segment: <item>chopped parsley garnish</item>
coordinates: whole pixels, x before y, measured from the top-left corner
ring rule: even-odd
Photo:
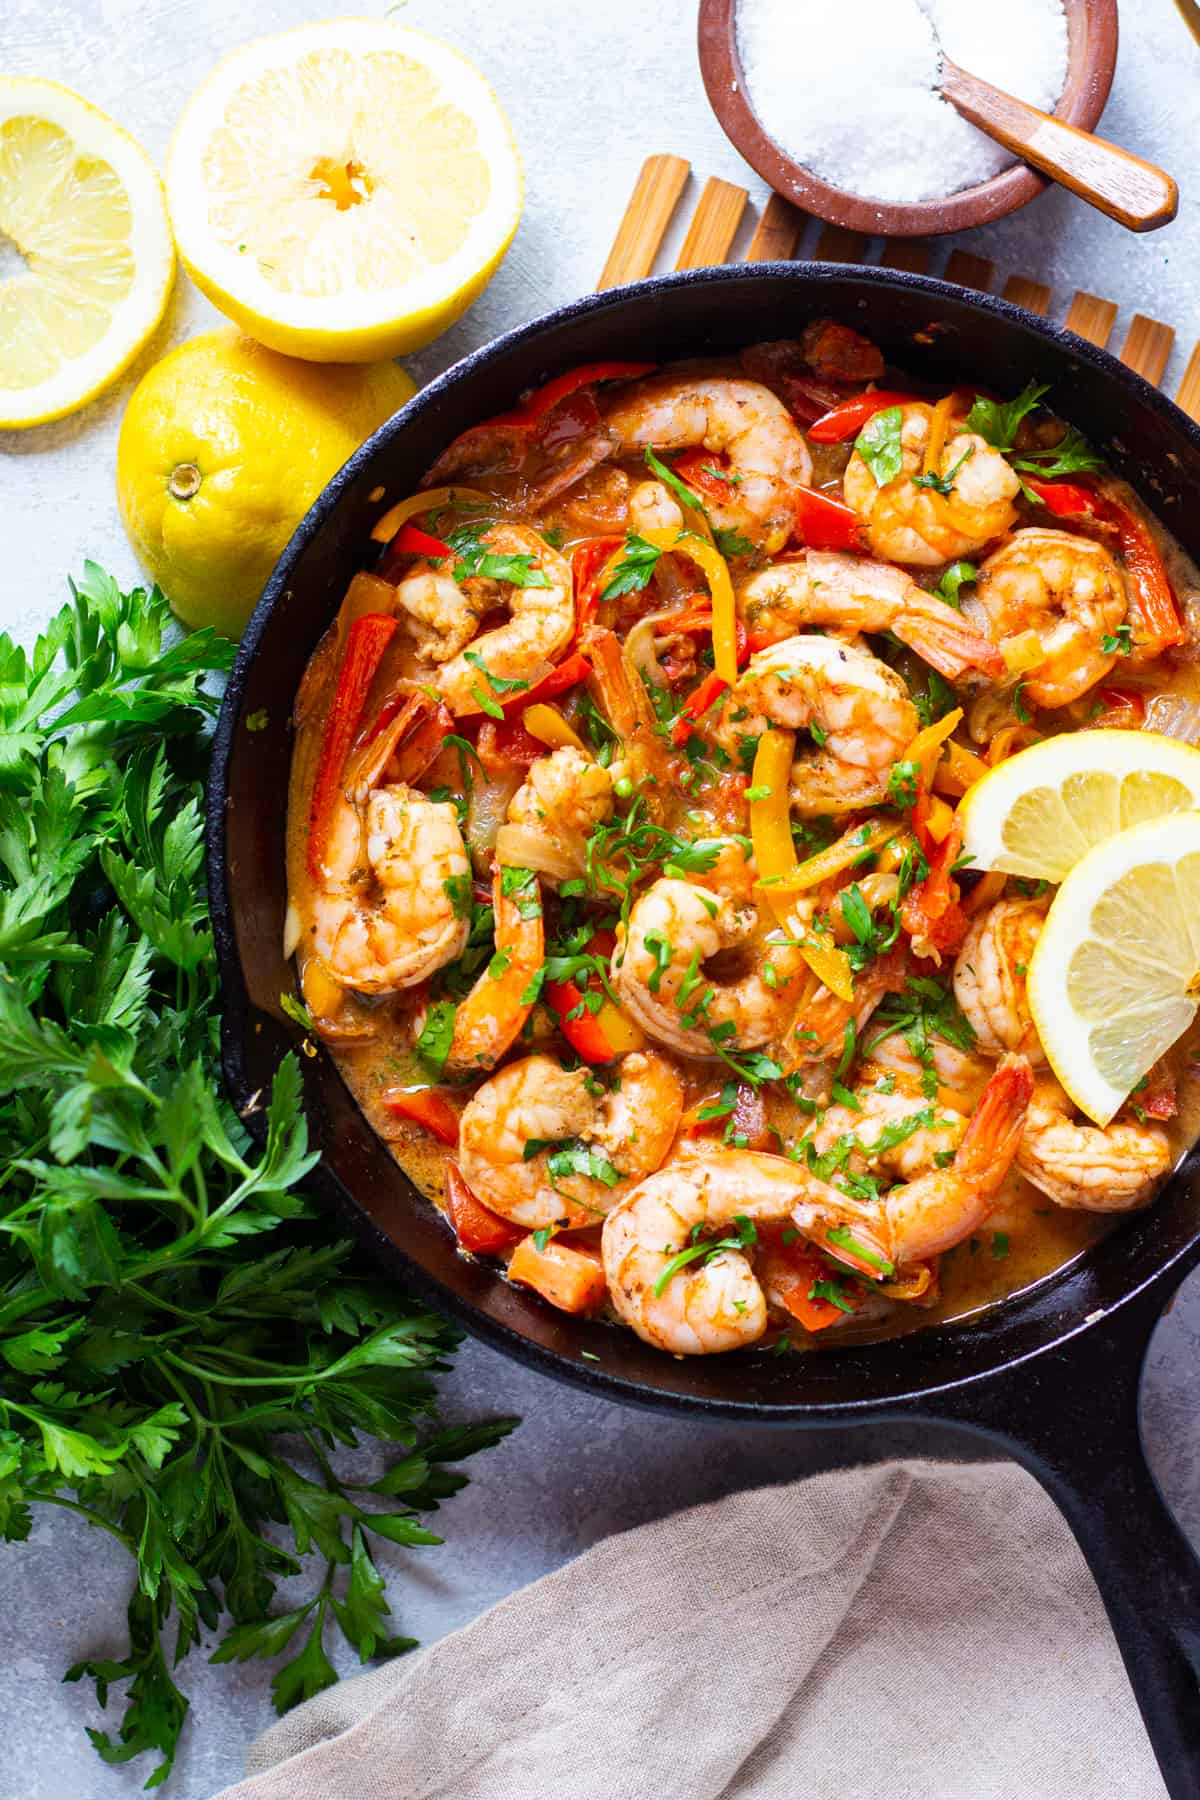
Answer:
[[[599,598],[605,601],[643,590],[652,578],[663,551],[636,533],[630,531],[627,535],[624,550]]]
[[[916,761],[900,761],[892,765],[888,780],[888,792],[894,804],[902,810],[910,810],[915,806],[918,796],[920,769]]]
[[[692,1229],[692,1242],[670,1258],[654,1285],[653,1294],[659,1298],[669,1282],[678,1271],[695,1261],[707,1261],[727,1250],[744,1250],[757,1243],[757,1231],[752,1219],[739,1213],[733,1220],[735,1234],[716,1240],[702,1240],[700,1236],[703,1226],[699,1224]]]
[[[808,1300],[823,1300],[847,1314],[853,1313],[856,1309],[854,1301],[847,1298],[846,1284],[834,1278],[813,1281],[808,1293]]]
[[[700,497],[681,480],[670,467],[657,456],[652,448],[648,447],[645,452],[645,463],[654,475],[671,489],[686,507],[707,519],[707,511]]]
[[[955,478],[963,466],[974,453],[974,444],[969,444],[962,454],[946,474],[940,476],[932,471],[916,476],[913,483],[914,487],[930,489],[946,497],[953,493]]]
[[[832,1227],[826,1234],[828,1242],[840,1249],[849,1251],[871,1267],[879,1270],[882,1275],[891,1275],[894,1271],[894,1264],[880,1253],[860,1241],[848,1226]]]
[[[489,550],[482,540],[482,531],[492,528],[480,520],[463,525],[443,539],[456,558],[455,579],[460,581],[471,578],[489,579],[523,588],[551,586],[550,577],[536,565],[534,556],[501,554]]]
[[[456,1008],[453,1002],[447,999],[441,999],[431,1003],[427,1008],[424,1023],[416,1042],[416,1049],[421,1058],[439,1075],[443,1070],[453,1039]]]
[[[863,428],[855,442],[855,449],[869,469],[878,487],[886,486],[900,475],[903,464],[902,433],[903,414],[900,406],[893,406],[876,413]]]
[[[934,591],[936,596],[957,609],[961,610],[960,590],[965,585],[975,583],[978,577],[977,567],[969,561],[961,560],[947,566]]]
[[[719,553],[726,558],[751,555],[755,553],[756,547],[753,542],[733,528],[714,527],[713,535]]]
[[[1130,655],[1132,650],[1132,626],[1128,623],[1124,623],[1117,627],[1114,633],[1103,636],[1101,640],[1101,652],[1106,655]]]
[[[912,698],[922,727],[926,727],[944,717],[957,706],[958,700],[953,688],[937,671],[930,669],[927,688],[922,691],[913,691]]]
[[[1008,456],[1013,450],[1021,424],[1039,405],[1050,386],[1030,381],[1018,396],[1010,402],[999,402],[977,395],[966,421],[966,430],[979,434],[993,448]],[[1068,427],[1058,445],[1025,451],[1011,457],[1014,469],[1036,473],[1043,478],[1050,479],[1073,473],[1093,471],[1102,467],[1102,462],[1075,427]],[[1026,496],[1040,505],[1039,497],[1025,488]]]
[[[504,865],[501,870],[501,894],[514,900],[519,917],[524,921],[542,916],[542,910],[537,876],[533,871],[514,865]]]
[[[461,919],[470,917],[472,908],[472,879],[469,873],[444,878],[442,886],[450,901],[455,916]]]

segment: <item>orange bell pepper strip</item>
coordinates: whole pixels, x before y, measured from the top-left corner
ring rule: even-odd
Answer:
[[[324,875],[324,861],[338,797],[343,769],[357,735],[373,681],[397,624],[395,618],[373,612],[356,619],[349,630],[345,652],[324,732],[311,799],[306,861],[313,880],[320,882]]]
[[[782,1302],[790,1314],[810,1332],[818,1332],[835,1324],[862,1304],[866,1292],[858,1283],[847,1279],[841,1272],[832,1270],[824,1255],[810,1243],[796,1236],[790,1228],[759,1226],[760,1241],[778,1272],[774,1282]],[[813,1291],[818,1284],[835,1284],[843,1305]],[[785,1270],[794,1272],[794,1281],[787,1286]]]
[[[502,1256],[520,1242],[522,1232],[481,1203],[467,1183],[456,1163],[449,1160],[446,1164],[446,1202],[451,1223],[462,1248],[476,1255]]]
[[[540,1250],[531,1233],[518,1243],[509,1261],[507,1273],[511,1281],[531,1288],[558,1309],[571,1314],[583,1314],[597,1311],[607,1297],[607,1285],[601,1259],[595,1251],[550,1239]]]
[[[709,588],[713,618],[713,643],[715,672],[731,686],[737,675],[736,603],[732,584],[725,561],[713,544],[691,530],[670,528],[653,528],[642,533],[644,539],[662,551],[671,551],[688,557],[701,569]]]
[[[420,1125],[447,1147],[456,1147],[459,1139],[459,1116],[444,1095],[435,1088],[409,1089],[396,1086],[382,1090],[379,1102],[390,1112],[399,1117],[407,1118]]]
[[[846,503],[818,490],[802,487],[794,491],[794,534],[806,547],[826,551],[864,552],[868,547],[865,531],[859,515]]]
[[[895,406],[902,406],[916,402],[919,396],[904,392],[878,389],[866,392],[845,401],[824,414],[808,427],[806,435],[815,443],[838,443],[854,436],[879,412]]]

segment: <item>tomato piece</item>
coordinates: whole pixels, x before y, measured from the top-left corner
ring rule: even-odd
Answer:
[[[926,879],[913,887],[905,898],[901,911],[901,923],[918,953],[945,955],[960,948],[970,922],[959,901],[959,887],[950,873],[962,850],[962,825],[957,813],[951,828],[943,842],[928,856],[930,872]]]
[[[456,1147],[459,1139],[459,1116],[443,1094],[434,1088],[414,1089],[391,1087],[380,1093],[381,1104],[396,1116],[407,1118],[420,1125],[448,1147]]]
[[[679,613],[660,618],[655,625],[656,635],[667,635],[677,632],[711,635],[713,620],[711,605],[706,602],[685,607]],[[751,652],[750,641],[744,624],[739,618],[735,623],[735,642],[738,667],[744,666]]]
[[[817,490],[801,487],[796,490],[794,512],[796,536],[808,547],[819,550],[863,552],[867,547],[863,525],[857,513],[846,503]]]
[[[370,689],[398,622],[391,616],[370,612],[356,619],[350,627],[344,656],[324,732],[312,794],[307,847],[308,868],[315,881],[322,881],[324,859],[337,801],[342,773],[360,725]]]
[[[879,412],[895,406],[903,406],[918,401],[919,397],[910,393],[879,389],[864,393],[842,402],[823,415],[807,428],[807,435],[811,441],[819,443],[837,443],[857,435],[864,425]]]
[[[680,455],[673,464],[673,471],[684,484],[701,498],[719,504],[725,503],[736,494],[736,484],[724,477],[729,459],[723,454],[715,454],[696,446]]]
[[[449,1161],[446,1165],[446,1199],[450,1219],[461,1247],[471,1253],[480,1255],[501,1256],[518,1244],[523,1234],[521,1230],[491,1211],[479,1201],[467,1183],[456,1163]]]
[[[506,719],[500,722],[485,720],[479,729],[478,742],[480,761],[490,770],[502,764],[526,769],[546,755],[546,746],[526,730],[520,719]]]
[[[506,719],[519,715],[529,705],[551,699],[587,679],[591,672],[591,662],[580,652],[575,652],[564,661],[537,680],[526,690],[508,696],[499,702]]]
[[[574,1314],[593,1312],[603,1304],[607,1294],[607,1285],[600,1256],[593,1248],[565,1243],[552,1237],[540,1249],[531,1233],[518,1244],[508,1264],[509,1280],[533,1289],[558,1309]]]

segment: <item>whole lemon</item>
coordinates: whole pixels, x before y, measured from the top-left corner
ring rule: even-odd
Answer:
[[[152,367],[134,390],[123,419],[117,449],[117,495],[123,523],[136,552],[181,619],[191,627],[211,626],[235,638],[241,633],[276,561],[302,515],[354,450],[416,392],[410,377],[394,362],[350,366],[308,363],[280,355],[227,326],[187,340]]]

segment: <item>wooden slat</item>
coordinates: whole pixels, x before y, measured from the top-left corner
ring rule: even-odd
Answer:
[[[688,160],[673,155],[662,154],[649,156],[643,165],[599,281],[600,291],[645,277],[649,274],[681,196],[690,171]]]
[[[747,190],[711,176],[706,182],[675,266],[677,270],[714,266],[725,262],[748,200]]]
[[[1194,348],[1176,397],[1178,406],[1200,423],[1200,342]]]
[[[926,241],[918,239],[894,239],[887,244],[881,259],[882,266],[889,268],[920,274],[928,272],[931,258],[930,246]]]
[[[957,249],[951,252],[946,264],[945,279],[962,286],[985,292],[990,291],[995,275],[994,264],[970,252]]]
[[[806,216],[777,194],[772,193],[765,204],[744,260],[751,263],[774,260],[787,260],[793,256],[807,220]]]
[[[1008,279],[1003,290],[1003,298],[1041,316],[1045,316],[1049,310],[1051,299],[1051,288],[1021,275],[1013,275]]]
[[[869,239],[863,235],[832,224],[825,224],[822,229],[816,242],[815,259],[840,263],[858,263],[863,262]]]
[[[1074,294],[1065,319],[1065,327],[1097,347],[1105,348],[1109,342],[1118,311],[1118,304],[1083,291]]]
[[[1175,334],[1174,328],[1141,314],[1135,314],[1120,353],[1120,360],[1154,385],[1160,384],[1173,345]]]

